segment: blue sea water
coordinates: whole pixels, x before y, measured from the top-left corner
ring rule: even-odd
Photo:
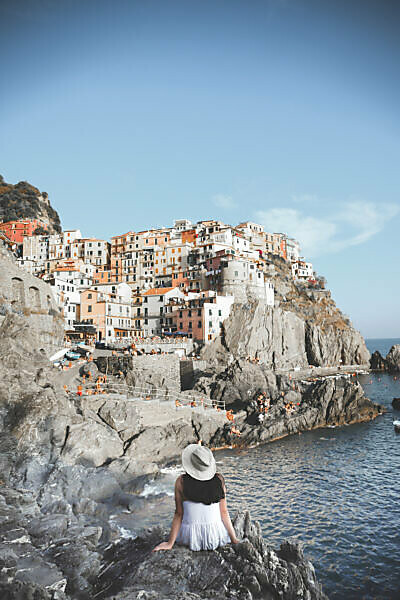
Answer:
[[[228,491],[228,504],[233,514],[236,509],[249,509],[253,518],[259,520],[266,540],[277,549],[282,541],[289,538],[302,542],[307,557],[313,562],[319,580],[331,600],[398,600],[400,596],[400,436],[394,432],[393,423],[396,414],[391,405],[392,397],[400,397],[400,378],[385,374],[359,375],[359,380],[369,398],[385,406],[387,412],[373,421],[339,428],[327,428],[288,437],[255,449],[222,451],[216,454],[219,470],[225,475]],[[142,524],[168,523],[171,519],[173,507],[172,492],[176,471],[164,473],[153,491],[163,491],[169,494],[162,499],[155,499]],[[370,351],[377,349],[384,355],[397,340],[367,340]]]

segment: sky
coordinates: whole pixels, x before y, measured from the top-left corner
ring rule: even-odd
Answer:
[[[247,219],[264,224],[267,231],[284,232],[299,239],[303,254],[327,280],[338,305],[366,337],[400,337],[400,249],[399,238],[400,214],[399,184],[400,162],[400,3],[387,0],[228,0],[112,0],[0,0],[0,172],[9,183],[25,180],[47,192],[65,228],[79,228],[84,235],[108,239],[125,231],[172,225],[175,218],[218,219],[233,225]]]

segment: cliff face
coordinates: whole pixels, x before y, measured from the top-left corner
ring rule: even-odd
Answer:
[[[268,307],[262,300],[251,300],[246,303],[234,305],[228,319],[224,322],[222,338],[205,347],[201,353],[204,360],[228,363],[230,358],[241,359],[257,357],[261,363],[273,369],[304,367],[308,365],[321,366],[336,366],[340,364],[368,364],[370,356],[361,334],[350,325],[337,322],[319,323],[315,320],[302,316],[300,312],[287,311],[279,307],[275,308]]]
[[[340,364],[368,364],[370,357],[363,338],[359,332],[354,329],[349,320],[336,306],[329,291],[321,288],[316,289],[303,282],[297,283],[292,280],[289,266],[283,261],[276,261],[275,267],[271,270],[270,277],[275,287],[275,307],[271,308],[262,300],[248,298],[247,302],[234,305],[228,319],[224,321],[222,338],[204,348],[202,357],[206,360],[228,363],[233,359],[258,358],[261,363],[273,369],[303,367],[308,365],[321,366],[336,366]]]
[[[14,185],[5,182],[0,174],[0,220],[9,221],[22,218],[39,219],[47,224],[49,233],[57,233],[61,232],[61,225],[59,216],[56,210],[51,206],[46,192],[40,192],[38,189],[27,182],[20,182]]]

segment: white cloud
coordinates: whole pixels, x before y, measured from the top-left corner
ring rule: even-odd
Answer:
[[[223,194],[217,194],[212,197],[213,201],[216,206],[227,210],[231,209],[236,208],[237,204],[236,203],[231,196]]]
[[[269,232],[282,232],[294,237],[299,241],[304,255],[312,257],[322,254],[338,252],[348,247],[355,246],[366,242],[375,235],[382,231],[387,221],[396,216],[400,211],[400,206],[395,204],[377,204],[358,200],[354,200],[347,203],[338,203],[336,211],[327,217],[307,214],[297,209],[289,208],[275,208],[257,212],[257,218]]]

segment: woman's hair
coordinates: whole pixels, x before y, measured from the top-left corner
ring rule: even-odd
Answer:
[[[224,478],[217,472],[212,479],[205,481],[196,480],[187,473],[183,475],[183,496],[185,500],[189,500],[195,502],[199,502],[208,505],[219,502],[221,499],[225,498],[224,488]]]

